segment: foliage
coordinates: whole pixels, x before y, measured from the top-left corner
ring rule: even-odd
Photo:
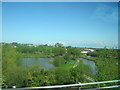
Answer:
[[[79,49],[75,47],[69,47],[71,46],[67,47],[67,54],[65,55],[65,59],[68,59],[66,60],[70,59],[74,59],[74,60],[78,58],[79,57],[81,53]]]
[[[61,84],[70,83],[71,75],[70,71],[65,69],[61,69],[59,68],[55,70],[55,76],[56,82],[57,84]]]
[[[74,64],[71,64],[71,62],[77,63],[76,62],[76,60],[69,60],[69,62],[68,60],[66,64],[62,64],[60,67],[56,67],[55,70],[57,69],[61,70],[64,69],[62,70],[67,70],[68,71],[72,69]]]
[[[55,47],[53,50],[54,55],[57,56],[63,56],[65,53],[65,49],[61,47]]]
[[[16,87],[20,87],[23,86],[24,83],[22,82],[24,81],[26,76],[25,77],[25,73],[23,73],[25,69],[19,68],[13,68],[15,69],[10,69],[6,76],[7,77],[5,81],[6,84],[10,87],[11,87],[15,85]]]
[[[17,88],[20,87],[29,87],[40,86],[53,85],[51,84],[55,83],[55,78],[54,71],[50,71],[52,70],[47,71],[43,69],[39,69],[39,68],[35,66],[30,68],[26,67],[15,68],[10,70],[6,77],[3,77],[4,81],[3,86],[4,88],[11,87],[15,85]]]
[[[46,55],[47,56],[51,56],[52,55],[53,47],[44,45],[34,46],[22,45],[18,45],[20,46],[16,46],[18,47],[16,48],[18,52],[26,54],[25,53],[39,54]]]
[[[71,55],[67,53],[66,53],[64,57],[67,61],[71,59]]]
[[[99,56],[99,52],[88,52],[87,54],[88,56],[97,57]]]
[[[53,63],[54,63],[54,65],[58,67],[62,65],[63,64],[65,64],[65,61],[63,57],[57,56],[56,56]]]
[[[71,70],[72,77],[72,81],[77,83],[80,82],[84,82],[86,80],[84,76],[85,75],[87,75],[92,74],[92,70],[90,66],[88,65],[83,64],[83,63],[84,62],[80,61],[78,66],[72,69]]]
[[[62,47],[64,45],[60,43],[56,43],[55,46],[56,47]]]
[[[14,42],[15,43],[9,44],[4,44],[2,47],[2,67],[3,85],[1,85],[5,88],[9,88],[15,85],[17,88],[20,87],[28,87],[52,85],[58,84],[62,84],[75,83],[88,81],[87,80],[85,76],[92,76],[92,70],[90,66],[88,65],[83,64],[83,63],[84,62],[80,61],[78,66],[74,68],[73,69],[73,65],[75,64],[77,58],[79,58],[81,54],[79,48],[69,46],[67,47],[63,47],[60,43],[56,44],[56,47],[52,46],[44,45],[35,46],[28,44],[18,44]],[[91,53],[90,52],[91,56],[93,55],[94,57],[90,57],[90,59],[95,59],[97,67],[97,74],[95,79],[98,81],[111,80],[118,79],[118,65],[115,63],[119,62],[117,61],[118,57],[118,53],[117,49],[111,48],[113,49],[107,49],[106,47],[103,49],[96,49],[96,52]],[[53,70],[47,70],[39,68],[38,64],[37,66],[39,56],[40,57],[54,57],[53,65],[58,66]],[[30,67],[19,67],[22,61],[22,57],[23,59],[25,57],[33,57],[36,64],[36,66]],[[75,63],[73,64],[70,63],[73,62]],[[94,75],[92,78],[95,77]],[[99,87],[99,86],[100,85],[96,86]]]
[[[24,85],[30,87],[39,86],[44,86],[52,84],[55,82],[54,76],[55,78],[55,76],[53,71],[47,71],[43,69],[33,68],[29,69],[32,70],[28,72],[27,75],[27,76],[24,83],[26,84]]]
[[[5,73],[9,72],[10,69],[13,69],[17,67],[17,66],[16,62],[18,61],[16,61],[18,57],[17,58],[18,54],[15,49],[8,45],[4,45],[2,48],[2,70],[4,75]]]
[[[116,63],[118,62],[116,58],[117,58],[117,51],[115,51],[112,49],[103,48],[105,49],[103,50],[102,50],[98,58],[97,65],[98,72],[97,70],[98,73],[97,74],[98,79],[97,77],[98,82],[99,81],[111,80],[118,79],[118,65]],[[115,52],[112,52],[113,51]]]

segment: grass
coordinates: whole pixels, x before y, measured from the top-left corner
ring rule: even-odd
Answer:
[[[53,64],[53,61],[50,61],[47,63],[52,64]]]
[[[64,69],[68,70],[72,69],[74,64],[77,63],[76,62],[76,60],[71,60],[67,61],[67,63],[62,65],[61,66],[56,68],[57,69],[63,69],[66,70]],[[70,63],[73,62],[75,63],[73,64]]]

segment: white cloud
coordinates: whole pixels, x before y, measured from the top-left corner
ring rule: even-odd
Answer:
[[[118,47],[118,42],[116,41],[117,42],[113,41],[101,40],[88,40],[90,41],[86,40],[81,41],[77,40],[79,41],[75,40],[71,40],[67,41],[60,40],[62,41],[45,41],[37,42],[35,43],[42,44],[55,45],[55,43],[61,43],[65,46],[70,46],[83,47],[93,47],[93,48],[97,47],[100,48],[98,47],[103,48],[105,46],[109,48],[116,47]]]
[[[64,41],[39,41],[36,43],[42,44],[55,45],[57,43],[66,44],[66,42]]]
[[[118,43],[114,41],[110,41],[100,40],[91,40],[87,41],[76,41],[78,42],[74,41],[65,43],[67,44],[79,47],[102,47],[107,46],[109,48],[113,47],[117,47]]]

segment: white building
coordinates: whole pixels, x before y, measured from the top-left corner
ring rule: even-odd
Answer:
[[[86,54],[89,52],[94,52],[96,50],[90,49],[83,49],[85,50],[81,51],[81,53]]]
[[[89,51],[94,52],[94,50],[92,49],[85,49],[85,51]]]
[[[81,51],[81,53],[86,54],[90,51]]]

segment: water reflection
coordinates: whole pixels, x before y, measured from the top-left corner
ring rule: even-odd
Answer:
[[[50,69],[52,69],[56,67],[52,64],[49,64],[49,62],[54,60],[54,58],[23,58],[23,62],[21,66],[28,66],[39,65],[41,67],[42,66],[45,70]]]

